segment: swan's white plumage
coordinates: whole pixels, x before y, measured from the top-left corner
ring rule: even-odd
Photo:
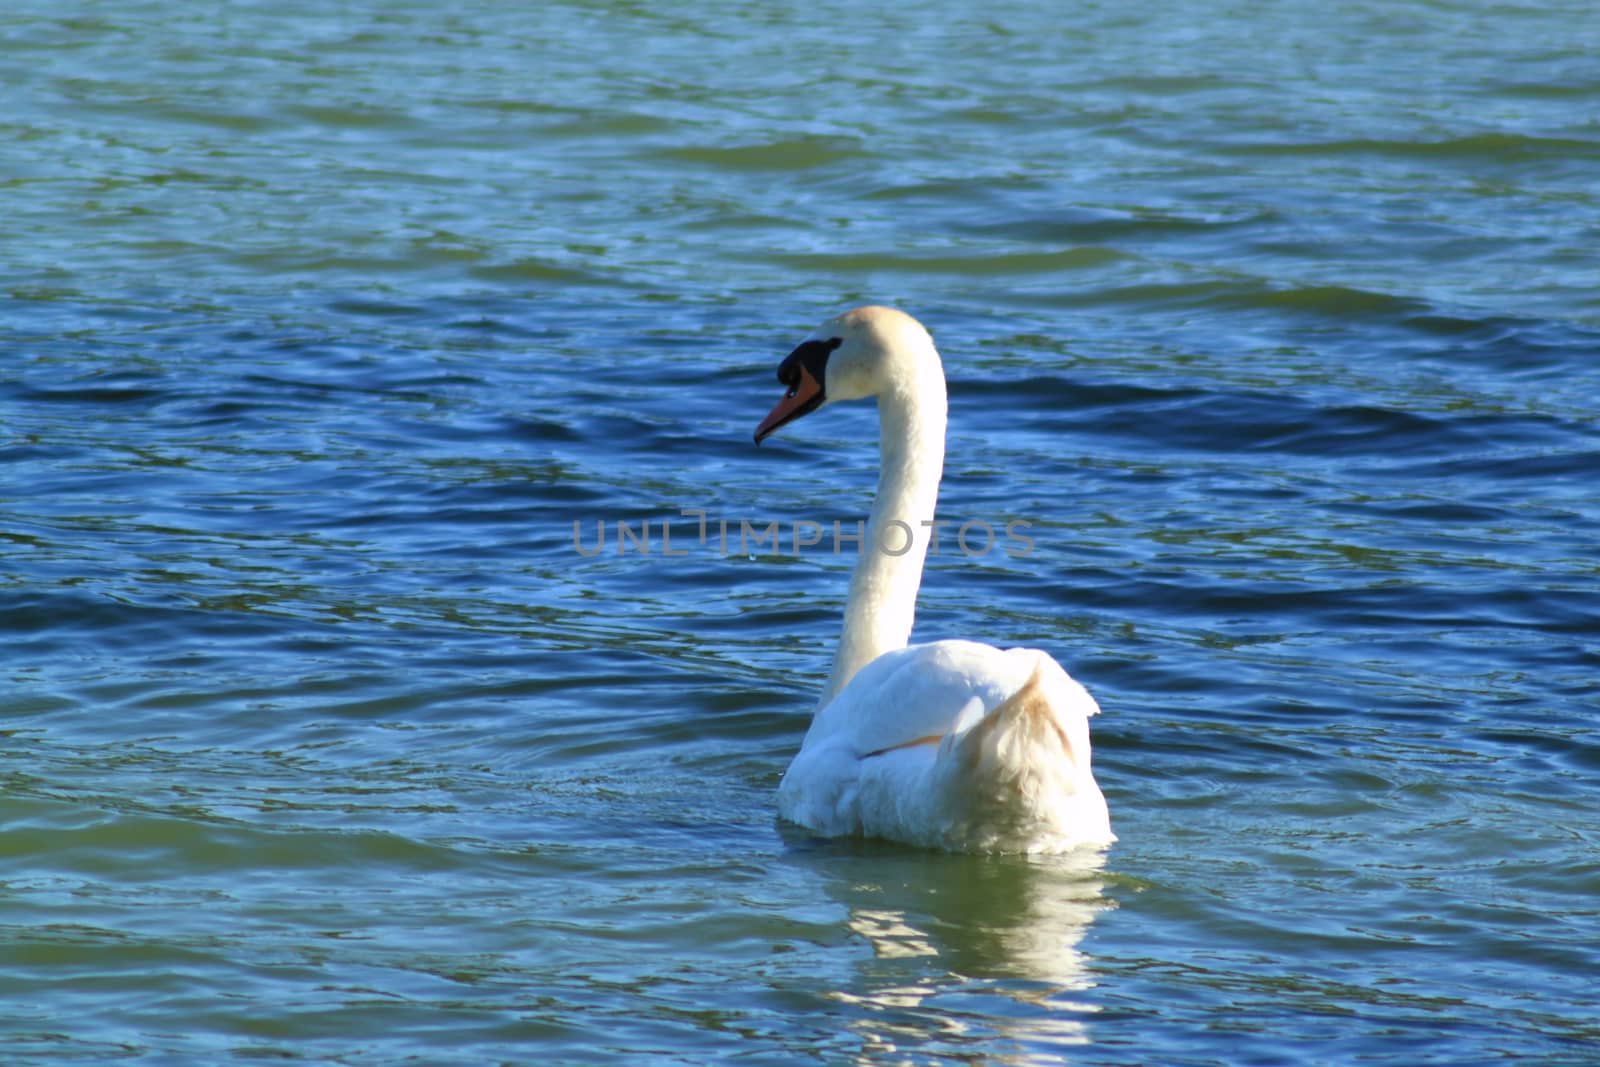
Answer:
[[[826,362],[823,404],[875,395],[879,400],[882,473],[861,556],[851,580],[844,627],[829,682],[803,743],[779,787],[780,815],[827,836],[859,834],[960,851],[1055,852],[1113,841],[1105,802],[1091,771],[1088,718],[1099,710],[1091,696],[1046,653],[1036,649],[1000,649],[962,639],[907,645],[942,468],[946,415],[943,370],[931,339],[917,321],[891,308],[859,308],[824,324],[814,338],[837,344]],[[916,535],[908,551],[881,551],[880,535],[893,520]]]
[[[779,811],[785,818],[829,836],[862,834],[961,851],[1056,852],[1111,840],[1107,809],[1089,767],[1088,716],[1098,711],[1090,695],[1039,649],[1000,649],[970,641],[946,640],[886,652],[860,671],[834,700],[817,712],[803,745],[779,787]],[[1037,701],[1013,700],[1036,674]]]

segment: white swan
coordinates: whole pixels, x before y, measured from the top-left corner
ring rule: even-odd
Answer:
[[[887,307],[861,307],[830,320],[783,360],[777,375],[788,392],[757,427],[755,440],[828,403],[876,396],[879,409],[881,466],[877,493],[850,585],[843,629],[829,679],[800,750],[779,784],[779,814],[825,836],[857,834],[958,851],[999,852],[1056,852],[1114,841],[1103,796],[1091,772],[1088,718],[1099,710],[1092,697],[1043,650],[998,648],[959,639],[907,646],[944,462],[947,394],[941,361],[929,334],[914,318]]]

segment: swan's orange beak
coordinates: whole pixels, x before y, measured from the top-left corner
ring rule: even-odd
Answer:
[[[808,413],[820,404],[823,394],[823,387],[802,364],[797,367],[797,376],[785,395],[771,410],[758,426],[753,438],[757,446],[766,437],[783,425]]]

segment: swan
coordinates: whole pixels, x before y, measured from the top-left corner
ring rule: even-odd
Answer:
[[[829,676],[802,744],[778,787],[778,812],[783,818],[825,836],[859,835],[960,852],[1053,853],[1114,842],[1105,801],[1092,773],[1088,718],[1099,710],[1093,698],[1047,652],[1029,648],[1000,649],[966,639],[908,643],[943,466],[948,403],[942,364],[929,332],[911,316],[895,309],[867,305],[828,320],[781,362],[777,377],[787,391],[754,431],[756,445],[780,428],[835,401],[878,398],[881,466],[877,492],[851,578],[843,627]]]

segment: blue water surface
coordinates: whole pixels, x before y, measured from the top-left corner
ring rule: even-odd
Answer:
[[[0,293],[0,1045],[5,1063],[405,1063],[1588,1064],[1600,1062],[1600,565],[1597,561],[1600,353],[1600,21],[1587,5],[1448,2],[918,6],[552,3],[106,2],[14,5],[0,16],[0,183],[7,207]],[[916,634],[1046,647],[1096,695],[1095,761],[1120,841],[1102,857],[969,857],[815,837],[775,820],[774,787],[799,743],[836,638],[851,553],[793,543],[797,523],[853,524],[871,502],[877,435],[871,407],[830,408],[755,449],[749,434],[778,394],[776,362],[823,317],[863,301],[904,306],[935,332],[949,376],[952,428],[940,516],[952,521],[924,580]],[[999,531],[992,551],[962,550],[960,523]],[[1006,523],[1025,522],[1032,550],[1007,552]],[[776,522],[783,543],[739,541]]]

